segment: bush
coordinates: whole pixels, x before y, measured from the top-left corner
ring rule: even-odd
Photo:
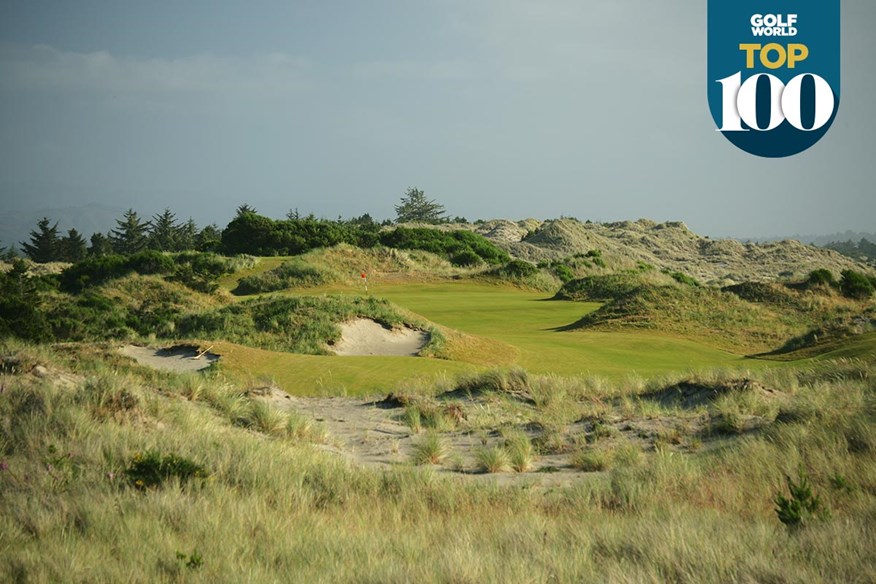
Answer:
[[[775,498],[777,515],[780,521],[791,528],[798,527],[816,517],[824,517],[826,514],[819,497],[814,494],[806,472],[800,469],[798,481],[794,482],[789,476],[785,476],[790,498],[779,492]]]
[[[510,261],[496,271],[495,274],[503,277],[520,278],[524,278],[532,276],[538,272],[538,268],[534,265],[524,260],[515,259]]]
[[[874,285],[870,278],[863,274],[852,270],[844,270],[841,275],[840,286],[843,295],[849,298],[861,300],[866,299],[874,294]]]
[[[190,460],[174,454],[163,455],[156,451],[151,451],[144,454],[136,454],[124,473],[132,485],[139,489],[155,488],[161,486],[166,480],[176,477],[182,484],[197,478],[205,478],[209,475],[204,467]]]
[[[212,253],[187,252],[174,255],[151,250],[127,256],[111,255],[89,258],[73,265],[63,271],[60,277],[61,290],[77,294],[87,287],[94,286],[135,273],[143,275],[162,275],[201,292],[213,292],[217,287],[215,280],[225,274],[233,271],[235,262]]]
[[[671,272],[669,275],[677,282],[686,285],[694,287],[699,287],[700,283],[696,279],[681,272]]]
[[[330,221],[312,217],[275,220],[249,212],[244,212],[235,217],[222,232],[221,251],[230,254],[248,254],[260,256],[297,255],[318,248],[332,247],[342,242],[361,247],[373,247],[377,242],[378,225],[372,222],[365,222],[357,220],[345,221]]]
[[[564,284],[574,279],[574,274],[572,270],[568,265],[564,264],[560,264],[554,267],[554,273]]]
[[[400,227],[380,234],[379,239],[380,243],[388,247],[400,249],[417,249],[437,254],[449,259],[458,257],[469,252],[488,264],[497,265],[510,260],[508,254],[480,235],[467,230],[444,231],[427,228],[413,228]],[[473,257],[467,253],[465,257]]]
[[[476,266],[482,263],[482,259],[478,254],[471,250],[466,250],[450,258],[450,262],[455,266],[462,267],[469,267]]]
[[[560,299],[605,301],[617,299],[627,295],[642,286],[640,278],[635,275],[627,274],[609,274],[607,275],[589,276],[567,282],[557,293],[556,297]]]
[[[837,284],[832,272],[826,269],[818,269],[811,272],[810,273],[806,282],[807,287],[822,285],[833,286]]]
[[[232,293],[239,295],[245,295],[270,292],[298,287],[305,287],[323,285],[336,280],[337,276],[329,271],[309,265],[300,260],[291,260],[270,271],[242,278]]]

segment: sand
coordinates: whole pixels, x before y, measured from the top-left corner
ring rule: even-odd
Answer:
[[[347,356],[379,355],[388,356],[416,356],[429,341],[429,334],[423,331],[406,328],[400,328],[388,329],[373,320],[360,318],[340,325],[342,332],[342,339],[330,348],[336,355]]]
[[[158,349],[133,345],[127,345],[119,350],[122,354],[132,358],[142,365],[158,369],[176,372],[192,372],[205,369],[219,359],[219,355],[208,352],[195,360],[198,353],[197,348],[189,345]]]

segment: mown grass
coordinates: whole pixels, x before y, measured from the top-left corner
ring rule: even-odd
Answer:
[[[599,303],[583,303],[567,301],[548,301],[544,294],[505,287],[466,282],[450,282],[437,284],[385,285],[374,292],[436,323],[474,335],[495,339],[519,349],[517,364],[533,372],[573,375],[597,374],[617,378],[634,373],[647,377],[702,368],[736,366],[760,366],[731,353],[711,347],[707,344],[659,332],[643,331],[626,332],[572,331],[559,330],[600,307]]]
[[[80,353],[71,385],[55,385],[61,378],[29,374],[3,375],[0,417],[0,579],[5,581],[258,582],[287,581],[376,581],[469,582],[492,581],[860,582],[876,580],[876,552],[872,545],[876,505],[873,363],[847,361],[769,374],[789,400],[788,407],[809,402],[796,421],[776,422],[762,431],[724,440],[723,447],[695,453],[667,450],[646,453],[635,465],[616,464],[597,476],[549,491],[529,487],[503,488],[498,483],[447,479],[432,471],[403,465],[382,473],[358,469],[293,434],[266,432],[237,423],[213,402],[220,396],[247,394],[213,377],[140,376]],[[775,494],[786,492],[785,475],[795,476],[802,466],[830,515],[789,531],[776,517]],[[184,482],[169,476],[158,487],[139,489],[124,477],[140,452],[166,455],[180,469],[196,464],[207,478]],[[49,348],[4,345],[1,353],[54,368],[72,359]],[[136,400],[108,399],[128,391]],[[604,400],[619,390],[594,394]]]

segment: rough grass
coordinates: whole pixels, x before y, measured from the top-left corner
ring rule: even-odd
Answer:
[[[568,328],[583,328],[599,330],[650,330],[677,334],[692,339],[699,339],[718,347],[750,354],[772,351],[786,345],[790,339],[834,320],[855,320],[866,307],[865,303],[850,301],[828,292],[790,287],[782,284],[747,283],[720,289],[679,283],[670,276],[648,272],[628,272],[598,276],[592,276],[569,282],[558,293],[557,298],[606,302],[597,310],[587,314]]]
[[[229,581],[419,581],[599,581],[603,582],[866,581],[876,580],[876,552],[870,543],[876,512],[873,362],[846,361],[769,374],[759,382],[779,387],[789,403],[810,402],[797,421],[777,421],[764,430],[725,440],[722,447],[692,453],[664,449],[645,453],[639,463],[620,465],[568,487],[547,490],[445,479],[437,472],[402,466],[383,473],[358,469],[294,436],[276,436],[238,425],[215,403],[221,395],[247,394],[208,375],[192,401],[192,381],[174,382],[171,375],[129,373],[88,354],[6,344],[0,353],[19,357],[19,362],[47,364],[56,373],[41,377],[27,372],[0,377],[4,390],[0,407],[0,574],[3,581]],[[796,476],[800,466],[807,470],[815,492],[830,509],[830,517],[790,531],[781,524],[773,508],[776,494],[785,491],[785,475]],[[153,489],[139,490],[123,476],[138,453],[159,452],[202,469],[207,479],[184,482],[171,478]],[[593,396],[606,401],[623,390],[592,384]],[[133,408],[106,397],[125,391],[137,399]],[[75,363],[61,378],[61,363]],[[660,387],[638,387],[634,392],[656,390]]]
[[[371,297],[335,296],[270,297],[260,298],[227,306],[210,311],[186,315],[177,320],[174,334],[185,337],[218,338],[255,347],[273,350],[318,355],[330,353],[329,345],[340,340],[339,323],[356,318],[369,318],[389,327],[398,326],[410,326],[418,328],[431,328],[422,321],[401,312],[387,301]],[[439,331],[433,329],[427,349],[444,341]]]

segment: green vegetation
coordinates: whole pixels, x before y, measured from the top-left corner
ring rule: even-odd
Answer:
[[[820,272],[802,284],[753,283],[749,282],[718,289],[700,286],[694,279],[679,273],[659,274],[649,271],[629,271],[619,273],[589,276],[566,283],[557,294],[555,298],[606,302],[600,309],[586,315],[571,327],[604,330],[661,330],[703,340],[732,351],[754,353],[770,352],[786,345],[789,339],[835,320],[859,318],[867,305],[837,297],[829,288],[810,285],[813,277],[820,281],[824,277]]]
[[[218,287],[217,280],[225,274],[231,273],[252,263],[254,259],[245,257],[229,258],[210,253],[189,252],[170,254],[153,251],[145,251],[129,255],[109,255],[91,258],[77,263],[61,272],[60,285],[62,290],[72,293],[78,293],[89,287],[96,286],[132,274],[165,276],[170,281],[178,281],[195,290],[202,292],[214,292]]]
[[[285,262],[273,269],[239,279],[237,287],[231,292],[238,295],[247,295],[272,292],[292,288],[301,288],[317,286],[328,284],[340,279],[339,275],[327,269],[314,266],[299,259],[294,259]]]
[[[876,260],[876,244],[864,238],[856,242],[850,240],[843,242],[835,242],[825,245],[828,249],[832,249],[852,258],[866,258],[870,260]]]
[[[240,209],[237,215],[221,233],[221,250],[227,254],[247,254],[263,256],[290,255],[298,255],[313,249],[331,247],[341,243],[346,243],[365,248],[374,246],[378,240],[379,225],[373,222],[353,220],[347,221],[332,221],[319,219],[312,217],[277,220],[259,215],[249,209]]]
[[[329,354],[328,345],[340,340],[340,331],[336,324],[355,318],[369,318],[387,327],[406,326],[425,328],[424,322],[402,315],[388,301],[371,297],[326,296],[313,297],[304,296],[300,297],[274,297],[260,298],[226,306],[210,311],[183,315],[175,321],[174,334],[183,338],[220,338],[233,342],[270,350],[317,355]],[[432,343],[440,343],[440,333],[433,331]]]
[[[59,236],[47,219],[32,235],[30,255],[47,259],[60,248],[77,261],[67,267],[14,262],[0,279],[0,581],[194,581],[361,580],[363,572],[376,581],[840,581],[876,579],[876,558],[867,545],[876,506],[876,431],[873,390],[876,325],[872,278],[863,272],[816,270],[801,282],[743,282],[717,290],[686,274],[621,257],[601,239],[581,240],[573,256],[554,248],[539,265],[514,258],[472,231],[380,226],[369,217],[331,221],[291,213],[283,220],[268,219],[244,204],[220,237],[223,251],[286,255],[259,259],[189,251],[200,234],[191,222],[181,225],[168,209],[145,222],[129,210],[110,238],[97,233],[87,254],[81,235]],[[338,357],[330,354],[343,322],[358,318],[428,331],[431,340],[421,357]],[[201,374],[183,375],[151,370],[117,354],[120,339],[159,345],[183,341],[221,354],[221,361]],[[413,188],[398,213],[429,211],[415,220],[444,222],[443,209]],[[387,448],[358,457],[352,450],[380,433]],[[526,239],[569,236],[567,222],[556,222]],[[360,432],[354,425],[361,417],[375,422]],[[217,246],[217,228],[202,238]]]
[[[395,206],[396,216],[396,223],[440,223],[446,221],[446,214],[444,206],[432,200],[426,198],[425,193],[415,187],[410,187],[401,199],[399,204]]]
[[[808,476],[801,467],[796,483],[790,476],[786,476],[787,487],[790,495],[788,498],[783,493],[776,494],[776,512],[780,521],[791,528],[795,528],[815,518],[826,518],[827,512],[822,507],[820,497],[814,494]],[[843,478],[842,485],[847,486],[846,482]]]
[[[400,249],[420,250],[427,251],[451,260],[456,265],[466,265],[465,257],[472,258],[471,253],[487,264],[497,264],[509,261],[509,257],[507,253],[497,247],[482,236],[466,230],[445,231],[429,228],[417,228],[399,227],[390,231],[382,232],[379,237],[380,243],[385,246]]]
[[[504,416],[530,433],[534,415],[565,438],[571,461],[581,430],[577,420],[597,410],[616,431],[595,445],[611,462],[600,474],[564,469],[575,477],[569,485],[542,489],[520,482],[513,489],[496,482],[404,463],[379,471],[354,466],[333,454],[315,449],[307,438],[236,422],[257,401],[245,387],[232,386],[215,374],[182,377],[132,369],[99,348],[3,345],[0,354],[19,363],[18,374],[3,373],[4,395],[0,405],[0,579],[7,581],[118,581],[122,579],[268,582],[286,579],[357,581],[364,571],[379,581],[630,581],[859,581],[876,579],[870,532],[876,501],[873,362],[841,361],[750,376],[748,389],[732,389],[739,372],[716,372],[707,378],[685,378],[686,383],[728,388],[720,399],[735,401],[742,415],[758,420],[742,437],[709,434],[697,421],[718,404],[707,400],[692,408],[673,401],[680,379],[598,385],[516,373],[500,383],[496,374],[469,386],[499,386],[557,397],[536,407],[522,395],[482,394],[482,400],[464,404],[472,422],[495,428],[495,418]],[[441,432],[420,435],[423,462],[456,465]],[[798,504],[815,518],[789,531],[780,520]],[[679,445],[667,440],[655,449],[655,425],[681,429]],[[157,480],[143,489],[126,472],[131,469]],[[129,394],[125,400],[94,399],[95,379],[105,396]],[[55,371],[41,377],[28,373],[38,363]],[[489,403],[494,422],[475,418]],[[806,482],[785,480],[806,468]],[[549,479],[556,466],[529,477]]]
[[[176,479],[180,484],[184,484],[195,478],[206,478],[208,474],[204,467],[192,461],[174,454],[162,454],[156,451],[151,451],[144,454],[139,453],[135,454],[129,466],[125,470],[124,474],[135,488],[141,489],[156,488],[161,486],[170,479]]]
[[[844,270],[841,275],[839,287],[845,297],[862,300],[871,297],[874,293],[874,278],[852,270]]]
[[[447,447],[443,440],[437,432],[429,431],[424,434],[419,441],[415,444],[412,462],[418,465],[430,464],[434,465],[441,464],[447,458]]]

